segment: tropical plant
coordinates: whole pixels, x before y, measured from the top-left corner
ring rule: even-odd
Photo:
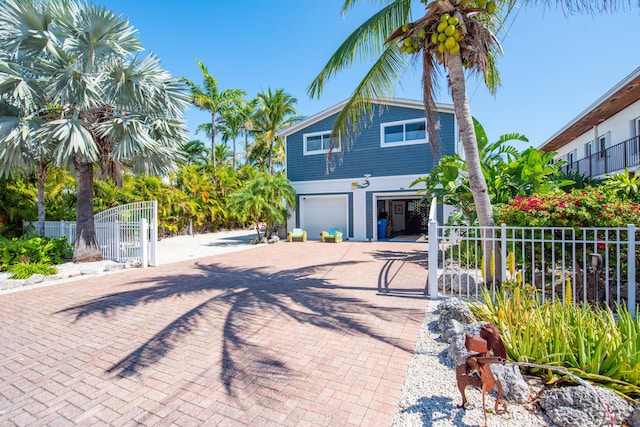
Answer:
[[[640,203],[640,177],[637,173],[632,175],[627,168],[625,171],[621,173],[606,175],[605,179],[602,183],[603,191],[607,193],[612,193],[622,200],[627,200],[634,203]]]
[[[517,133],[502,134],[497,141],[490,143],[481,124],[474,119],[475,132],[478,138],[478,152],[481,162],[481,169],[484,176],[492,203],[508,203],[517,195],[523,196],[538,193],[552,192],[571,181],[563,181],[557,178],[562,163],[552,163],[554,153],[544,153],[531,147],[521,152],[507,143],[514,141],[528,142],[527,137]],[[441,202],[457,207],[471,223],[476,220],[475,204],[467,172],[467,162],[459,154],[443,156],[428,176],[417,179],[410,185],[424,184],[425,188],[418,191],[427,198],[438,196]]]
[[[276,89],[274,93],[269,87],[266,92],[262,91],[257,96],[256,108],[253,120],[253,131],[256,140],[256,144],[266,147],[267,161],[267,168],[269,173],[273,173],[274,153],[282,165],[284,162],[284,143],[283,139],[279,134],[283,129],[299,121],[300,117],[296,116],[294,105],[297,101],[297,99],[285,93],[283,89]]]
[[[133,55],[142,48],[134,30],[124,18],[93,4],[68,2],[64,0],[36,1],[10,0],[0,3],[0,24],[4,30],[0,34],[0,55],[4,73],[0,73],[1,95],[10,108],[1,109],[4,129],[0,143],[2,170],[15,170],[24,164],[24,156],[30,153],[27,139],[15,137],[24,117],[46,108],[55,112],[57,119],[29,128],[29,138],[51,153],[56,165],[72,168],[77,176],[77,236],[74,252],[74,261],[88,261],[102,258],[96,240],[93,219],[93,195],[94,165],[98,164],[101,175],[111,176],[118,182],[126,165],[135,173],[168,174],[180,158],[179,148],[186,139],[182,115],[188,101],[177,81],[161,68],[159,60],[153,54],[141,59]],[[30,111],[22,111],[14,105],[30,105]],[[41,91],[35,83],[41,83]]]
[[[624,306],[618,307],[616,317],[608,307],[604,308],[564,304],[560,301],[541,303],[534,291],[516,285],[511,288],[504,286],[494,298],[487,290],[483,288],[483,303],[474,303],[470,307],[477,319],[494,323],[498,328],[509,357],[512,361],[566,368],[571,373],[585,380],[603,385],[628,398],[640,398],[640,312],[630,313]],[[535,368],[531,371],[543,377],[547,382],[572,381],[571,377],[559,376],[549,369]]]
[[[412,0],[389,0],[382,3],[383,7],[354,31],[339,47],[310,85],[308,91],[312,97],[321,96],[326,81],[340,71],[351,68],[356,60],[374,61],[371,68],[357,87],[334,122],[333,136],[357,131],[362,118],[372,114],[372,101],[393,93],[394,84],[401,80],[410,60],[422,66],[423,101],[427,118],[427,126],[432,148],[437,156],[438,124],[434,99],[435,74],[440,66],[445,69],[467,165],[467,173],[479,224],[483,226],[494,226],[493,212],[486,181],[483,174],[466,89],[464,69],[481,76],[492,94],[501,83],[496,66],[496,59],[502,53],[497,38],[498,30],[506,29],[505,18],[514,6],[515,0],[486,1],[482,0],[421,0],[425,5],[425,14],[412,22]],[[581,8],[602,9],[606,10],[617,2],[565,0],[565,4]],[[345,0],[341,10],[344,15],[359,0]],[[487,253],[492,253],[489,235],[483,242]]]
[[[185,161],[187,165],[200,164],[206,164],[209,160],[211,156],[211,152],[205,146],[204,142],[197,140],[190,140],[182,146],[182,150],[185,155]]]
[[[50,265],[55,264],[59,264],[72,256],[71,250],[65,238],[54,239],[30,235],[20,238],[6,239],[0,237],[0,271],[7,270],[12,266],[21,262],[30,262]]]
[[[233,162],[233,152],[226,143],[220,143],[215,146],[216,157],[218,160],[218,164],[223,167],[230,166]]]
[[[228,207],[231,213],[239,218],[245,218],[253,223],[256,229],[258,240],[262,238],[260,228],[261,223],[265,223],[265,237],[270,238],[278,223],[283,223],[289,216],[288,206],[296,206],[296,192],[290,181],[283,174],[272,175],[268,173],[259,173],[256,177],[247,182],[241,189],[230,195]]]
[[[20,262],[11,266],[7,271],[11,274],[10,278],[18,280],[23,279],[27,279],[35,274],[48,275],[52,275],[58,272],[57,268],[48,264],[42,263],[35,263],[27,261],[25,262]]]
[[[181,80],[190,88],[191,94],[191,102],[198,108],[211,114],[211,122],[206,125],[201,125],[198,129],[203,131],[211,137],[211,150],[213,165],[216,166],[217,162],[215,150],[216,144],[215,138],[217,130],[218,115],[222,113],[233,105],[238,103],[242,96],[247,93],[239,89],[232,89],[220,90],[216,78],[210,74],[207,67],[201,61],[195,60],[202,73],[204,81],[202,87],[191,81],[183,77]]]

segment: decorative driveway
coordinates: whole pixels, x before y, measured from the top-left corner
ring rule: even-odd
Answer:
[[[401,390],[428,303],[422,293],[426,283],[426,245],[417,243],[371,243],[359,242],[327,243],[308,241],[261,246],[237,252],[150,268],[133,270],[46,287],[0,295],[0,425],[178,425],[335,426],[354,425],[391,426]]]

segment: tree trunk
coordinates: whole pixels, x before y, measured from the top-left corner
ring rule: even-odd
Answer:
[[[46,220],[45,211],[45,183],[47,170],[47,166],[44,162],[40,162],[38,172],[38,189],[37,210],[38,220],[37,227],[37,231],[38,235],[42,237],[45,236],[45,218]]]
[[[93,164],[76,162],[77,195],[76,218],[77,223],[76,238],[73,257],[73,262],[84,262],[99,261],[103,259],[97,242],[94,224],[93,209]]]
[[[236,170],[236,140],[234,136],[233,141],[233,170]]]
[[[212,136],[211,134],[212,152],[212,159],[214,168],[216,167],[216,163],[215,144],[215,112],[212,112],[211,124],[211,128]]]
[[[454,107],[461,140],[466,160],[469,183],[473,196],[478,222],[481,227],[494,227],[493,212],[486,181],[482,172],[479,154],[473,121],[466,93],[466,84],[460,55],[449,55],[449,79]],[[482,229],[483,251],[485,263],[484,276],[487,283],[491,283],[496,275],[495,279],[499,282],[501,277],[499,251],[495,250],[494,234],[492,228]],[[495,267],[494,272],[490,271],[492,263]]]
[[[273,146],[273,142],[271,142],[269,146],[268,155],[268,168],[269,174],[272,174],[272,160]]]

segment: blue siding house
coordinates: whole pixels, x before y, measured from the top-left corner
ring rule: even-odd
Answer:
[[[421,202],[416,188],[408,188],[415,179],[428,174],[437,161],[433,156],[426,129],[426,120],[422,100],[390,99],[376,102],[372,121],[365,118],[353,140],[330,142],[329,137],[334,121],[346,101],[334,106],[290,127],[280,134],[285,138],[286,156],[286,171],[298,194],[298,203],[287,225],[289,229],[298,227],[306,230],[310,239],[319,239],[321,231],[340,227],[345,238],[362,241],[388,238],[390,235],[409,234],[413,235],[426,233],[428,206]],[[457,144],[457,129],[452,105],[437,104],[441,150],[441,155],[454,154]]]

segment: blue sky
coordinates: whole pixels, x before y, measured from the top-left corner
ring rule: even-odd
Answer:
[[[195,62],[196,58],[204,62],[222,89],[232,88],[245,90],[250,98],[266,88],[282,89],[299,100],[295,107],[299,115],[312,115],[345,99],[350,95],[367,68],[365,63],[336,76],[328,84],[321,99],[309,99],[307,87],[342,41],[380,6],[377,1],[363,2],[343,16],[339,12],[344,0],[256,0],[242,1],[220,0],[201,1],[189,0],[177,1],[94,0],[114,12],[128,17],[131,25],[139,30],[139,36],[147,52],[155,52],[161,59],[164,67],[175,76],[184,76],[197,83],[202,83],[202,76]],[[480,120],[492,141],[503,133],[518,132],[527,136],[532,146],[538,146],[640,65],[637,49],[640,10],[634,0],[633,7],[602,15],[564,15],[561,10],[527,6],[519,11],[502,42],[504,53],[498,64],[503,83],[496,96],[491,96],[481,81],[473,77],[466,80],[472,114]],[[420,73],[416,69],[396,89],[395,96],[421,100]],[[205,135],[195,135],[195,128],[209,119],[208,114],[191,108],[186,116],[191,137],[207,140]],[[441,85],[437,101],[451,103],[446,86]]]

